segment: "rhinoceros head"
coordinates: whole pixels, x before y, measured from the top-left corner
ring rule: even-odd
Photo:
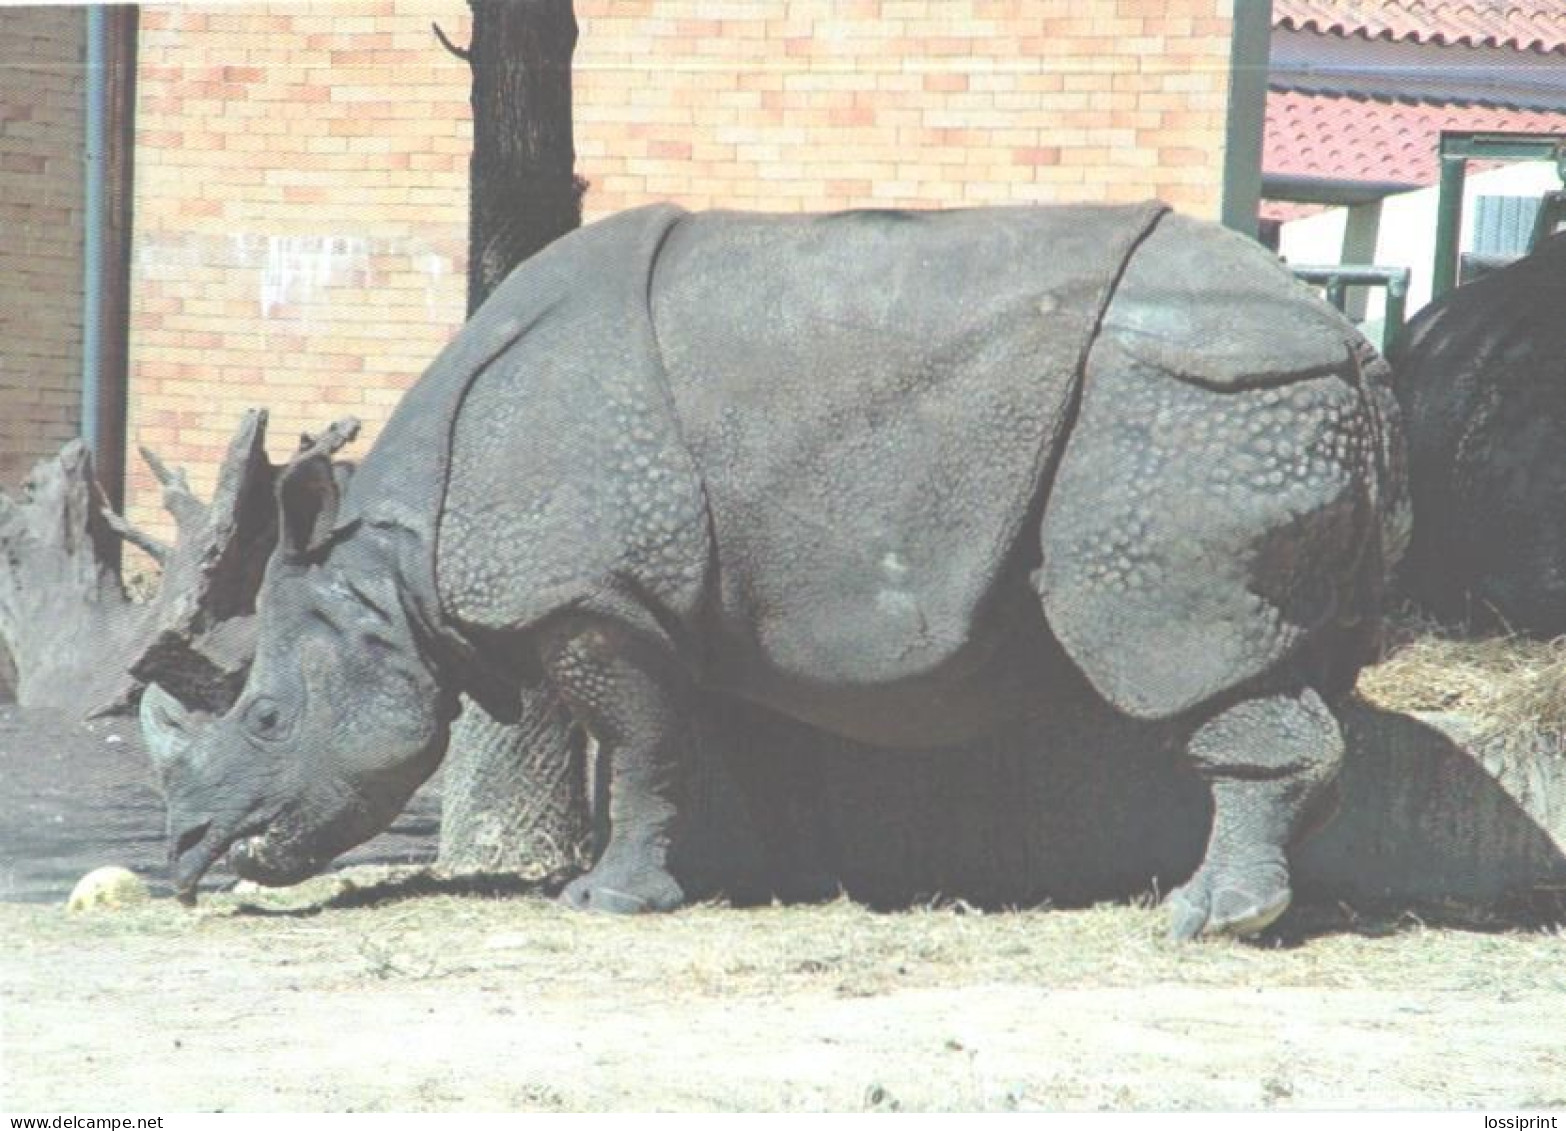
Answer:
[[[437,684],[401,596],[393,533],[367,526],[334,529],[339,489],[327,445],[318,445],[298,455],[279,478],[280,538],[259,593],[257,651],[246,685],[227,715],[200,719],[156,686],[147,688],[142,701],[142,726],[166,795],[173,883],[182,896],[193,893],[202,875],[226,852],[239,875],[268,885],[296,882],[387,826],[444,754],[454,702]]]

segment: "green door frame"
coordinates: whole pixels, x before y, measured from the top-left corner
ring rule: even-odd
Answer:
[[[1438,149],[1440,172],[1432,285],[1432,299],[1438,298],[1457,284],[1463,201],[1468,161],[1473,160],[1553,160],[1562,179],[1566,182],[1566,136],[1515,132],[1442,131]]]

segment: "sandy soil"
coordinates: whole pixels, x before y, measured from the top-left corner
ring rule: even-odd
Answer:
[[[532,892],[502,898],[380,885],[362,873],[355,884],[328,877],[279,896],[217,896],[192,913],[162,899],[138,910],[71,914],[55,906],[0,905],[5,952],[0,962],[0,1108],[50,1111],[586,1109],[941,1109],[1566,1108],[1566,937],[1559,928],[1433,929],[1412,916],[1373,920],[1291,913],[1286,933],[1257,944],[1174,945],[1161,940],[1161,914],[1131,907],[979,915],[956,907],[877,915],[843,902],[819,908],[695,908],[670,916],[630,920],[572,915]]]

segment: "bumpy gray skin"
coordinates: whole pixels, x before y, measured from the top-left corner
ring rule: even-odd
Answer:
[[[1566,632],[1566,393],[1566,235],[1548,238],[1533,254],[1500,271],[1452,291],[1412,320],[1393,352],[1396,391],[1406,416],[1416,533],[1399,579],[1408,592],[1444,619],[1455,622],[1498,618],[1511,629],[1548,638]]]
[[[143,715],[166,777],[176,882],[186,892],[225,850],[241,874],[269,883],[293,881],[386,822],[438,760],[459,689],[504,719],[520,686],[542,679],[607,752],[610,838],[599,862],[564,892],[572,906],[617,911],[663,910],[680,904],[680,790],[693,697],[714,691],[741,696],[838,733],[893,746],[948,744],[975,738],[1052,692],[1050,673],[1071,662],[1120,710],[1189,723],[1191,759],[1211,783],[1216,812],[1206,861],[1170,902],[1174,935],[1255,932],[1288,906],[1287,849],[1327,807],[1344,747],[1330,709],[1371,652],[1387,555],[1398,538],[1401,470],[1381,366],[1351,328],[1252,243],[1219,229],[1147,206],[776,217],[645,208],[569,235],[516,271],[404,400],[340,501],[320,453],[302,455],[282,478],[283,540],[263,594],[259,656],[246,691],[229,716],[201,728],[153,693]]]

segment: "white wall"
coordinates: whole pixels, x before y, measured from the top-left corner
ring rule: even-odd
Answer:
[[[1388,197],[1383,201],[1374,261],[1379,266],[1408,266],[1413,271],[1406,314],[1410,317],[1430,301],[1438,189],[1434,186]],[[1481,195],[1537,196],[1562,184],[1551,162],[1519,162],[1468,176],[1466,181],[1460,250],[1471,250],[1476,200]],[[1343,251],[1348,209],[1335,208],[1282,225],[1279,252],[1289,262],[1303,264],[1334,264],[1345,262]],[[1383,313],[1384,291],[1378,288],[1371,290],[1366,311],[1366,330],[1374,340],[1379,334]]]

